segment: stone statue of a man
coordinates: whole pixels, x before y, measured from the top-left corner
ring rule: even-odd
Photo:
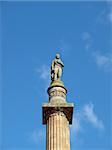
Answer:
[[[59,54],[56,54],[56,56],[54,60],[52,61],[51,70],[51,80],[53,81],[57,80],[61,80],[62,73],[62,69],[64,66],[63,62],[61,61],[60,56]]]

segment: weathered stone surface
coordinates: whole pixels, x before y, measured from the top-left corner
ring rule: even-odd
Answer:
[[[50,103],[54,103],[54,104],[58,102],[61,103],[67,102],[66,101],[66,89],[63,87],[59,86],[57,87],[53,87],[48,90],[49,97],[49,101]]]
[[[46,133],[47,131],[46,137],[47,135],[46,140],[47,140],[46,143],[46,150],[70,150],[70,145],[69,130],[69,124],[67,119],[65,115],[63,114],[65,113],[60,112],[56,112],[58,113],[51,114],[48,119],[47,122],[47,128]]]
[[[47,120],[51,114],[52,114],[59,111],[64,113],[69,122],[69,124],[72,124],[72,120],[73,110],[74,107],[73,103],[60,103],[54,104],[48,103],[44,103],[42,106],[43,121],[43,124],[46,124],[47,122]]]
[[[46,124],[46,150],[70,150],[70,137],[69,124],[72,124],[72,120],[74,104],[72,103],[68,103],[66,99],[67,90],[64,85],[64,84],[61,80],[62,73],[62,69],[64,66],[64,65],[60,58],[59,53],[53,61],[51,67],[51,83],[47,91],[49,96],[49,102],[42,105],[42,110],[43,124]]]

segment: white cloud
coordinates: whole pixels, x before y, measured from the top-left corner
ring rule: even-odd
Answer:
[[[91,125],[98,129],[103,130],[104,130],[104,125],[102,121],[103,120],[100,120],[94,111],[94,106],[91,102],[90,104],[86,104],[83,108],[83,112],[84,118],[88,123],[91,123]]]
[[[73,123],[71,127],[72,131],[76,134],[79,134],[77,133],[81,131],[81,114],[80,113],[76,113],[74,117],[73,118]]]
[[[97,115],[94,110],[94,105],[91,103],[87,103],[89,104],[85,104],[79,112],[75,113],[74,117],[73,118],[73,123],[71,127],[71,129],[72,133],[76,136],[81,132],[82,132],[86,129],[82,129],[85,128],[82,126],[86,123],[85,122],[89,124],[93,127],[100,131],[104,131],[104,125],[102,120],[100,119],[99,118]]]
[[[107,17],[108,20],[111,24],[112,22],[112,1],[111,0],[107,0],[107,3],[110,11],[108,12]]]
[[[109,6],[112,6],[112,3],[109,3],[108,6],[110,7],[110,11],[106,12],[106,10],[104,10],[98,14],[98,16],[96,18],[96,23],[100,23],[102,25],[108,24],[109,22],[109,24],[112,23],[112,8]]]
[[[82,40],[86,41],[84,40],[90,40],[91,38],[91,36],[89,32],[84,32],[82,35]]]
[[[90,53],[90,56],[96,64],[97,66],[101,68],[105,71],[107,72],[112,71],[112,53],[110,52],[102,54],[101,51],[103,50],[97,51],[94,47],[94,39],[90,32],[86,32],[88,31],[84,32],[83,31],[81,38],[82,36],[82,41],[84,42],[84,46],[87,53],[88,52],[89,55]],[[95,25],[95,21],[97,23],[104,24],[108,24],[112,23],[112,2],[108,1],[108,7],[110,7],[110,10],[108,12],[105,10],[101,11],[97,16],[94,22]],[[108,29],[108,26],[107,27]]]
[[[43,65],[38,69],[36,69],[37,73],[39,74],[40,78],[44,80],[48,80],[50,76],[50,70],[48,66],[44,65]]]
[[[102,68],[106,71],[112,71],[112,54],[104,54],[106,55],[101,54],[98,50],[97,52],[93,52],[92,55],[94,60],[98,67]]]
[[[110,12],[107,16],[108,20],[112,23],[112,12]]]
[[[44,138],[45,140],[45,134],[44,130],[40,129],[40,130],[35,129],[31,134],[30,137],[30,141],[36,144],[38,144],[42,141],[43,141]]]
[[[45,94],[48,87],[49,87],[50,81],[50,68],[46,65],[41,65],[43,66],[39,66],[41,67],[36,69],[35,70],[39,78],[43,81],[45,90]],[[46,98],[48,98],[47,95]],[[43,89],[42,88],[42,90],[43,90]]]
[[[50,68],[46,65],[42,65],[40,68],[36,69],[36,71],[38,74],[41,80],[42,79],[45,83],[45,91],[47,89],[50,82]]]
[[[98,67],[103,69],[104,71],[108,72],[112,71],[112,53],[110,52],[102,54],[104,53],[101,53],[101,49],[100,51],[96,50],[95,49],[93,44],[94,40],[92,36],[89,32],[84,32],[82,35],[82,40],[83,40],[86,52],[88,52],[88,53],[92,59],[93,61],[94,62],[95,62]]]
[[[88,32],[84,32],[81,37],[85,45],[85,49],[86,51],[90,50],[90,49],[92,45],[93,40],[91,34]]]

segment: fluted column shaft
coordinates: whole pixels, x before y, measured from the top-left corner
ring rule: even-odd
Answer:
[[[57,111],[59,112],[56,112],[50,115],[47,121],[46,130],[46,150],[70,150],[70,144],[69,129],[69,123],[66,117],[63,112]]]

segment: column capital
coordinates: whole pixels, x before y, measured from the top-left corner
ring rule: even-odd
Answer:
[[[46,124],[47,123],[47,119],[49,118],[51,114],[58,112],[63,112],[68,120],[70,125],[71,123],[72,125],[72,120],[73,112],[74,104],[72,103],[58,103],[60,104],[56,103],[58,104],[44,103],[42,106],[42,110],[43,120],[43,124]]]

